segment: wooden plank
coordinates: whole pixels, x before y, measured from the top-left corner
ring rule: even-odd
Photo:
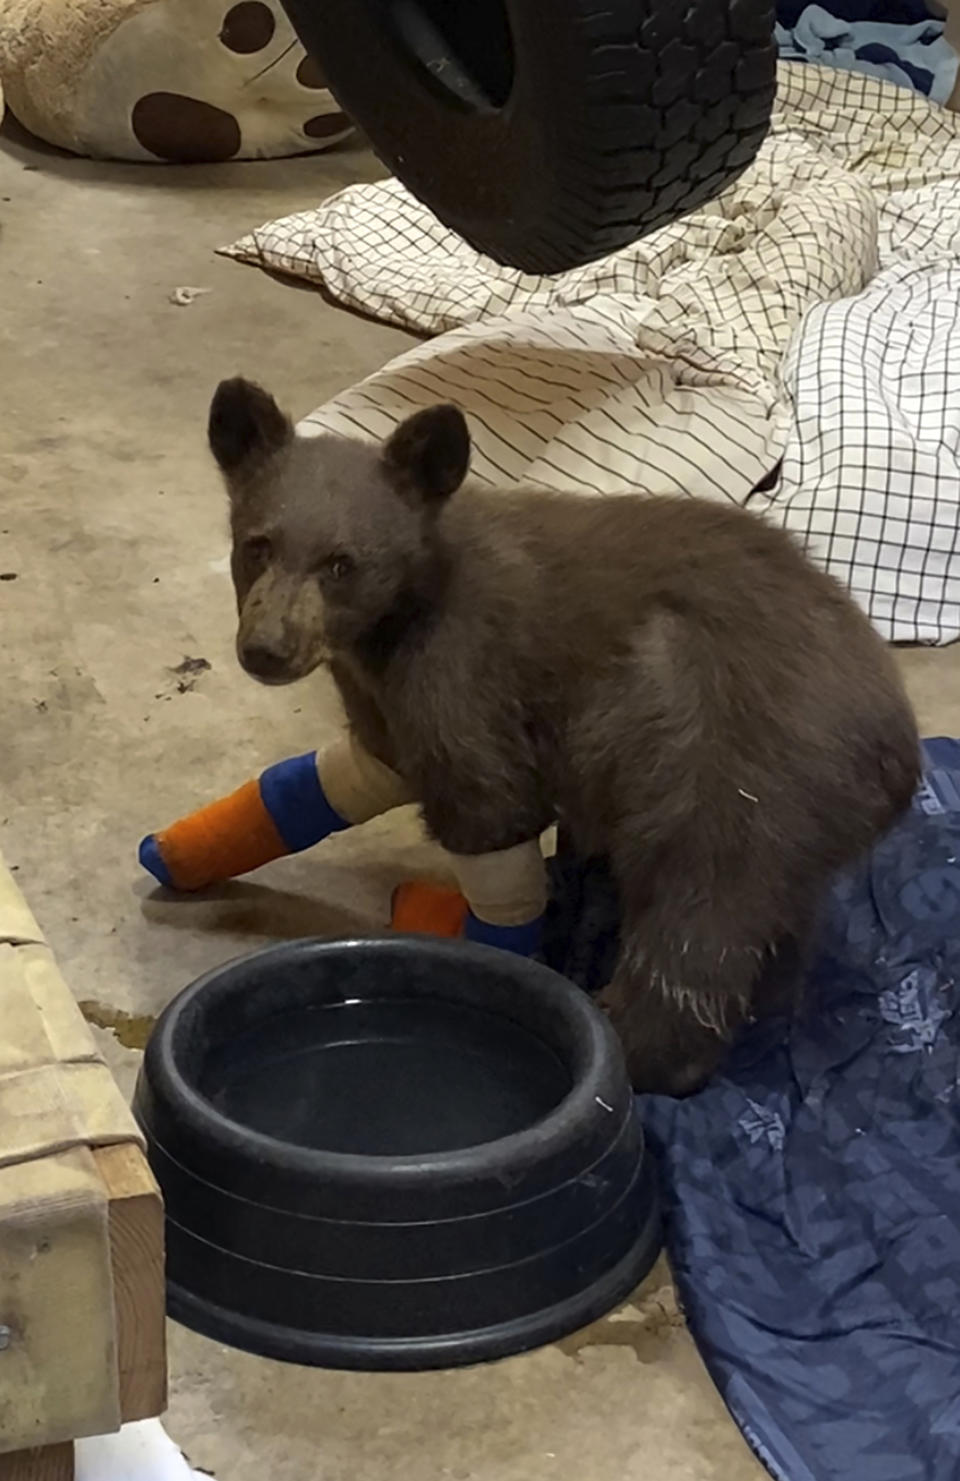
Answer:
[[[131,1143],[95,1149],[94,1156],[109,1197],[109,1233],[116,1313],[116,1329],[121,1415],[124,1423],[160,1415],[166,1407],[166,1362],[163,1205],[159,1190],[141,1150]]]
[[[0,1481],[74,1481],[74,1448],[72,1442],[0,1456]]]

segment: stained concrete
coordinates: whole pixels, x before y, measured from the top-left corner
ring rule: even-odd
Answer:
[[[224,501],[204,448],[205,406],[218,377],[240,371],[264,380],[298,415],[377,366],[407,343],[403,335],[333,310],[318,296],[214,256],[213,249],[263,219],[305,206],[351,180],[375,176],[375,163],[356,146],[322,159],[184,170],[110,166],[61,157],[11,134],[0,141],[0,579],[0,690],[0,840],[123,1086],[130,1090],[150,1019],[185,981],[234,953],[277,937],[374,929],[386,921],[392,883],[437,863],[411,820],[373,825],[199,902],[159,899],[139,876],[134,852],[140,835],[238,783],[269,761],[320,743],[339,722],[333,695],[321,678],[289,690],[264,691],[243,678],[234,660]],[[340,1375],[273,1365],[171,1328],[171,1432],[198,1465],[225,1481],[441,1481],[548,1481],[571,1475],[633,1481],[746,1481],[762,1476],[712,1388],[678,1313],[665,1269],[659,1265],[632,1304],[587,1332],[535,1355],[465,1372],[417,1376]],[[960,733],[960,650],[902,655],[925,729]],[[187,308],[168,301],[181,284],[210,289]]]

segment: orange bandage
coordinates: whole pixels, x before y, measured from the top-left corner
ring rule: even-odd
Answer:
[[[183,818],[153,836],[173,888],[183,891],[193,891],[253,870],[289,852],[263,802],[258,779],[252,779],[231,794],[212,803]]]
[[[318,755],[314,752],[280,761],[230,795],[204,807],[141,841],[139,857],[142,865],[164,886],[188,892],[246,873],[285,855],[309,848],[335,832],[378,815],[410,800],[410,791],[403,779],[365,752],[351,738],[343,738]]]
[[[457,890],[421,881],[410,881],[399,886],[393,893],[391,926],[399,932],[428,934],[451,938],[462,937],[468,909],[467,901]]]

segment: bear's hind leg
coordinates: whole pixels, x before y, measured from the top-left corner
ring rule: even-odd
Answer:
[[[781,1011],[789,1006],[797,982],[795,948],[730,929],[732,922],[708,909],[688,920],[680,931],[666,935],[664,922],[653,914],[624,922],[623,943],[613,980],[599,998],[623,1044],[632,1083],[637,1091],[683,1096],[700,1089],[719,1066],[738,1031],[759,1012]]]

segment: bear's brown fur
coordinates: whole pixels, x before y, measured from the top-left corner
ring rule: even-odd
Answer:
[[[862,854],[908,805],[919,775],[916,726],[890,654],[849,596],[807,560],[787,535],[739,508],[690,499],[588,498],[535,490],[460,489],[470,459],[467,426],[455,407],[436,407],[409,418],[382,447],[330,437],[300,438],[266,393],[244,381],[221,384],[211,408],[210,439],[231,496],[240,661],[261,681],[285,684],[328,662],[359,740],[412,783],[431,834],[452,853],[469,854],[508,848],[562,820],[582,854],[608,856],[622,897],[623,929],[618,970],[605,996],[639,1088],[683,1092],[709,1074],[737,1026],[761,1008],[780,951],[804,939],[830,874]]]

